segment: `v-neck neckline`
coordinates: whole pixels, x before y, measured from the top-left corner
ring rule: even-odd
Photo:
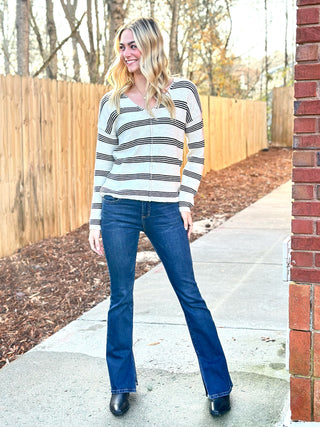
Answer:
[[[125,93],[122,95],[124,96],[133,104],[142,111],[147,111],[147,109],[146,108],[139,105],[135,102]],[[168,88],[167,91],[171,90],[172,87],[175,81],[175,79],[173,78],[171,83]],[[157,105],[157,104],[150,110],[153,111],[155,109],[157,109],[163,104]]]

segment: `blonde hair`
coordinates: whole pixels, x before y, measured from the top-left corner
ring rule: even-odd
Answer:
[[[133,74],[129,72],[126,65],[121,59],[119,54],[120,50],[120,39],[124,30],[131,30],[136,44],[141,53],[140,64],[140,68],[141,72],[147,81],[146,108],[149,114],[153,115],[149,105],[151,98],[156,97],[158,107],[162,103],[168,110],[172,118],[175,112],[175,107],[173,102],[166,90],[170,81],[170,77],[168,69],[168,60],[165,54],[163,46],[163,38],[157,22],[151,18],[140,18],[129,22],[120,28],[115,38],[114,49],[116,54],[116,58],[108,70],[107,77],[114,89],[110,99],[115,105],[119,113],[120,111],[120,97],[134,85],[134,78]]]

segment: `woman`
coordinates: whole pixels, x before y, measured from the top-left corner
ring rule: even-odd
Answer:
[[[114,89],[102,98],[100,105],[94,184],[89,240],[92,249],[99,255],[104,254],[99,239],[101,234],[111,282],[110,308],[108,314],[107,359],[111,388],[110,410],[115,415],[121,415],[129,409],[129,393],[136,391],[137,380],[132,345],[133,311],[133,289],[137,248],[140,230],[147,235],[161,259],[182,307],[197,356],[206,392],[210,400],[210,411],[213,416],[221,415],[230,409],[230,394],[232,386],[225,358],[212,317],[201,296],[194,278],[189,242],[192,226],[191,206],[202,175],[204,148],[202,115],[199,97],[195,85],[186,79],[168,77],[167,60],[163,48],[163,40],[157,23],[152,19],[140,18],[120,28],[115,40],[116,60],[107,72]],[[189,155],[180,180],[180,173],[185,135],[188,141]]]

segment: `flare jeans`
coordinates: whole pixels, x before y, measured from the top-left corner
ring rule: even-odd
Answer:
[[[140,231],[143,231],[150,240],[165,268],[166,272],[181,305],[198,360],[203,381],[207,395],[210,399],[230,394],[232,388],[232,384],[223,350],[211,315],[200,293],[194,277],[189,241],[179,210],[178,203],[152,202],[115,198],[107,195],[103,198],[101,222],[102,239],[110,276],[111,286],[110,306],[108,313],[107,340],[107,362],[112,393],[136,392],[137,378],[132,345],[133,321],[133,293],[136,257]]]

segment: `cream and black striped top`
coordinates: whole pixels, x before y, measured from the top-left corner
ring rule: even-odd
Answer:
[[[126,95],[122,95],[120,99],[120,114],[118,114],[114,105],[110,103],[110,92],[103,97],[100,103],[94,182],[94,187],[90,220],[90,229],[100,229],[100,224],[102,201],[103,195],[110,195],[117,198],[134,199],[144,201],[169,202],[179,202],[180,211],[189,211],[198,188],[202,174],[204,159],[204,143],[202,113],[199,96],[195,85],[188,80],[175,77],[168,91],[175,104],[175,117],[171,118],[169,112],[164,106],[156,107],[152,110],[154,117],[150,116],[146,110],[136,104]],[[187,141],[189,151],[187,161],[181,177],[180,172],[182,161],[185,136]]]

